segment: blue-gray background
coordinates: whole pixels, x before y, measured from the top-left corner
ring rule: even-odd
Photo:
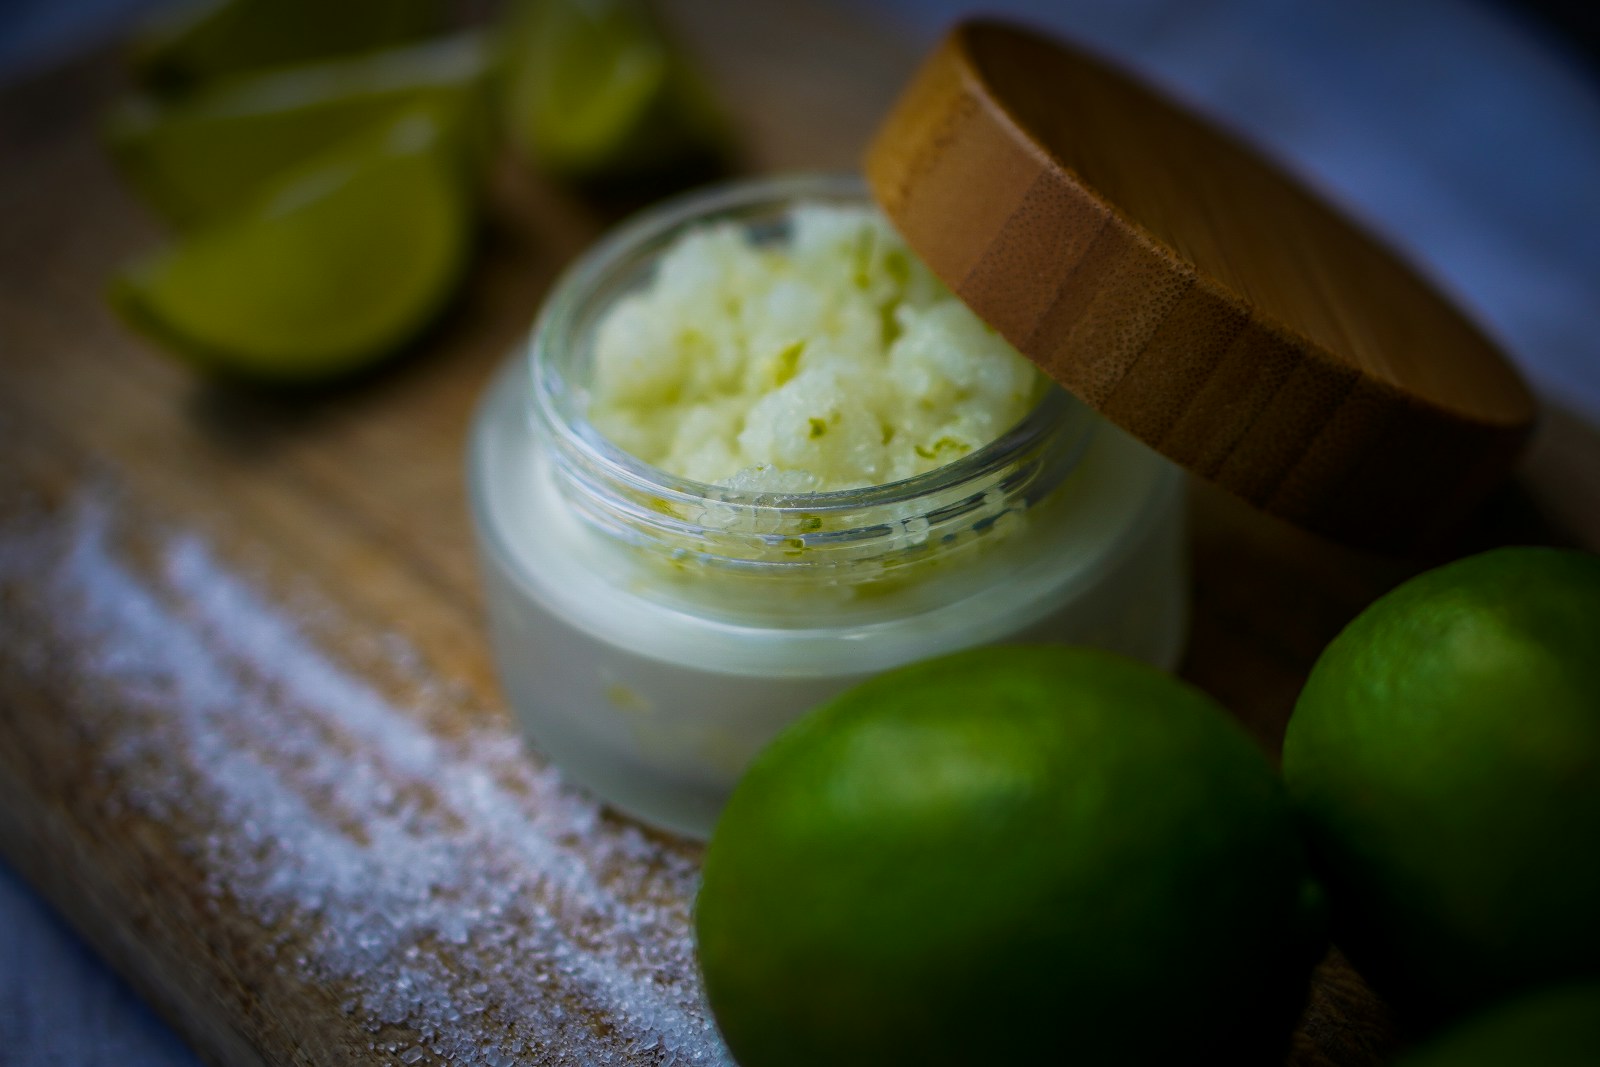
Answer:
[[[1013,0],[981,6],[1017,14],[1075,35],[1227,117],[1410,252],[1496,332],[1545,394],[1600,423],[1600,90],[1593,64],[1596,20],[1586,5],[1544,0],[1556,20],[1520,14],[1513,5],[1479,0]],[[0,863],[0,1065],[82,1067],[191,1067],[197,1060],[11,871]],[[0,0],[0,83],[15,80],[112,34],[152,0]],[[897,20],[910,36],[929,43],[957,15],[976,6],[951,0],[873,0],[869,16]]]

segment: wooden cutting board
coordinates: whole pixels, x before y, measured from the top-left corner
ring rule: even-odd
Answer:
[[[553,274],[609,221],[603,211],[509,174],[471,286],[455,311],[415,353],[369,381],[314,396],[276,397],[204,385],[119,327],[100,296],[112,266],[156,240],[154,223],[117,185],[94,135],[95,119],[121,82],[114,58],[102,55],[6,91],[0,106],[0,610],[0,849],[214,1063],[712,1064],[726,1062],[701,1001],[687,919],[700,850],[610,815],[521,748],[492,678],[463,495],[461,449],[474,401],[528,324]],[[1303,674],[1325,641],[1371,598],[1423,565],[1357,554],[1305,536],[1209,490],[1194,497],[1196,615],[1185,675],[1218,697],[1273,751]],[[849,168],[916,58],[903,43],[845,13],[808,3],[683,1],[672,17],[738,118],[752,170]],[[1513,540],[1600,545],[1600,434],[1559,413],[1548,419],[1518,479],[1453,551]],[[1318,971],[1292,1064],[1375,1064],[1394,1043],[1381,1008],[1335,957]]]

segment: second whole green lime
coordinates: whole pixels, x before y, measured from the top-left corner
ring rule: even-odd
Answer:
[[[1328,889],[1335,939],[1377,988],[1418,1020],[1440,1019],[1546,983],[1600,975],[1600,666],[1600,556],[1545,548],[1507,548],[1465,559],[1420,575],[1378,600],[1336,637],[1317,662],[1295,708],[1286,736],[1283,772]]]
[[[975,650],[910,666],[869,681],[799,720],[758,757],[734,792],[709,845],[696,912],[698,950],[711,1008],[732,1052],[744,1067],[1044,1063],[1280,1062],[1323,942],[1320,902],[1276,774],[1245,734],[1207,696],[1149,667],[1087,648],[1006,647]]]

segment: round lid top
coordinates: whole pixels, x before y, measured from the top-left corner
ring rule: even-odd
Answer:
[[[1525,382],[1488,339],[1406,263],[1281,170],[1226,133],[1094,57],[1012,25],[975,20],[958,25],[929,58],[885,120],[867,154],[866,175],[881,206],[932,270],[982,318],[1078,398],[1170,458],[1271,513],[1345,541],[1394,548],[1421,544],[1462,518],[1507,471],[1534,423],[1535,401]]]

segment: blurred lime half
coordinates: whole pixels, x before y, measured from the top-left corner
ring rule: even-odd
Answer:
[[[173,100],[143,94],[120,103],[109,116],[105,132],[113,155],[130,184],[167,220],[184,227],[207,223],[238,210],[286,170],[360,130],[409,106],[425,104],[454,118],[481,152],[488,138],[481,130],[481,92],[491,50],[481,34],[465,34],[408,47],[222,80],[198,92]]]
[[[447,124],[428,109],[412,110],[288,173],[246,213],[188,236],[126,271],[113,285],[112,301],[130,322],[204,370],[288,384],[322,380],[360,370],[406,343],[436,316],[456,287],[467,260],[474,222],[471,198],[451,152]]]
[[[441,32],[447,23],[444,0],[193,0],[171,7],[139,31],[133,39],[133,62],[142,82],[162,90],[185,89],[219,76],[397,44]]]
[[[511,141],[544,170],[575,179],[624,177],[670,167],[690,158],[722,154],[726,139],[724,124],[704,86],[674,44],[665,37],[648,7],[640,0],[522,0],[512,6],[504,39],[502,107]]]

